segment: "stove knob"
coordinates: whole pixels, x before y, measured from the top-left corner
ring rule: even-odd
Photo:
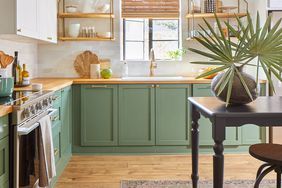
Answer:
[[[30,112],[28,108],[25,108],[22,113],[23,118],[29,118],[30,116]]]
[[[49,104],[52,105],[52,101],[53,101],[51,96],[50,98],[49,96]]]
[[[42,106],[40,102],[36,104],[36,109],[37,111],[42,109]]]
[[[30,112],[33,114],[35,114],[36,110],[35,112],[35,107],[33,106],[30,107]]]
[[[48,99],[44,99],[43,102],[43,107],[49,106],[48,105]]]

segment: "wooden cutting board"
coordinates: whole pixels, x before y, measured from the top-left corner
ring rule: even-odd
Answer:
[[[74,63],[74,67],[76,71],[82,79],[83,78],[90,78],[90,65],[93,64],[100,64],[100,62],[98,56],[90,51],[84,51],[83,53],[79,54],[76,58]]]

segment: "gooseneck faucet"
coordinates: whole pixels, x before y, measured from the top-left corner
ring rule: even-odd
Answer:
[[[157,67],[157,63],[156,63],[154,50],[153,47],[150,51],[149,60],[150,58],[150,77],[153,77],[155,74],[155,70]]]

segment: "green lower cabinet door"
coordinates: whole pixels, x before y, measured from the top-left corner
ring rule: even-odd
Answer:
[[[155,145],[155,103],[154,99],[155,95],[154,85],[120,85],[119,88],[119,145],[125,146],[136,145],[134,146],[140,145],[144,146],[151,145]]]
[[[245,145],[250,145],[258,143],[265,142],[266,140],[266,128],[262,127],[262,128],[255,125],[246,125],[242,126],[242,144]],[[266,94],[266,84],[261,84],[260,87],[260,94],[261,96],[265,96]]]
[[[156,145],[189,145],[189,139],[188,135],[189,131],[188,125],[189,127],[190,117],[188,111],[189,105],[187,101],[188,97],[191,96],[191,92],[190,85],[182,84],[184,85],[157,85],[156,90]]]
[[[7,137],[0,139],[0,185],[4,185],[8,180],[9,178],[9,141],[8,137]]]
[[[83,85],[81,88],[81,146],[113,146],[117,145],[117,124],[118,120],[117,115],[118,93],[118,87],[115,85]]]
[[[203,146],[209,146],[214,144],[214,142],[212,138],[212,125],[208,118],[201,117],[201,118],[199,121],[200,128],[199,126],[200,134],[200,145]],[[231,127],[226,129],[226,139],[224,142],[225,145],[231,145],[229,146],[235,145],[233,146],[240,145],[241,145],[241,128],[235,128]],[[212,96],[210,84],[194,84],[193,87],[193,97],[205,97]]]
[[[62,94],[61,95],[62,97],[61,104],[61,148],[63,154],[65,152],[70,148],[71,144],[71,130],[72,126],[71,122],[72,116],[72,108],[71,110],[72,104],[72,91],[71,87],[68,87],[61,90]]]

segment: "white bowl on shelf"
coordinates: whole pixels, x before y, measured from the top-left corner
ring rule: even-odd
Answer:
[[[67,5],[69,6],[65,6],[67,7],[65,8],[67,13],[76,13],[78,9],[79,8],[75,5]]]
[[[95,8],[95,12],[102,13],[107,13],[108,12],[110,8],[110,4],[104,4],[102,5],[96,6]]]
[[[111,32],[98,32],[97,35],[97,37],[102,38],[111,38]]]

